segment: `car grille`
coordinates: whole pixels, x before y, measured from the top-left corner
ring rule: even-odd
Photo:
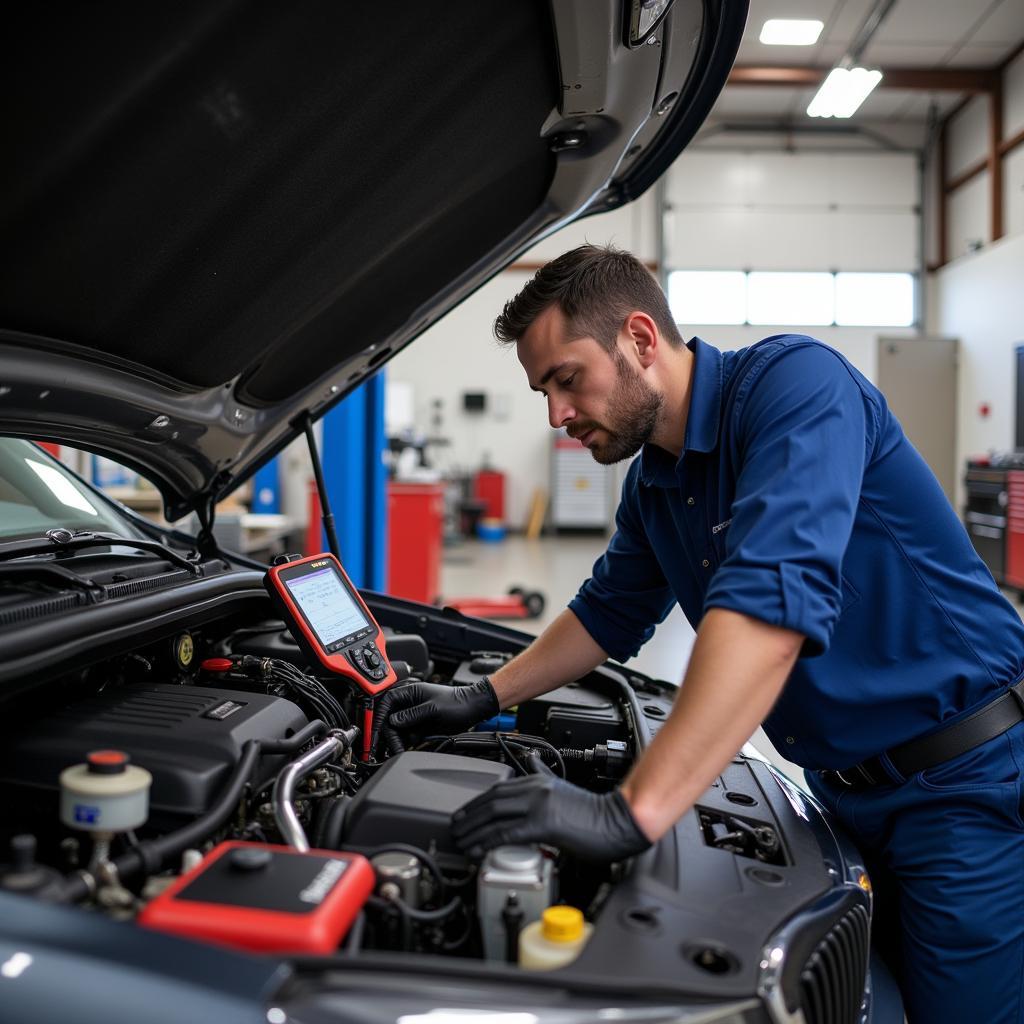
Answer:
[[[857,1024],[866,982],[870,933],[870,917],[866,907],[859,905],[852,908],[836,922],[810,955],[800,976],[801,1006],[807,1024]]]

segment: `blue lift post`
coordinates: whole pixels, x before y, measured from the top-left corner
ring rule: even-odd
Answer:
[[[280,491],[279,458],[277,456],[254,473],[252,489],[251,511],[255,513],[275,514],[280,512]]]
[[[381,370],[324,416],[320,451],[325,484],[336,524],[342,563],[355,586],[376,590],[384,590],[386,575],[386,476],[383,457],[386,442],[384,419],[385,393],[385,373]]]

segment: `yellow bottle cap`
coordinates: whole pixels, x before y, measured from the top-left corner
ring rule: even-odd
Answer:
[[[546,940],[554,942],[573,942],[579,940],[584,934],[584,920],[582,912],[573,906],[559,905],[546,908],[542,915],[542,935]]]

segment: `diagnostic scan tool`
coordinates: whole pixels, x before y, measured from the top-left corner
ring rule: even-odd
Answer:
[[[338,561],[332,554],[325,553],[272,566],[264,579],[265,586],[299,646],[315,665],[319,664],[330,672],[355,682],[365,694],[372,697],[396,682],[397,676],[387,658],[383,634]]]

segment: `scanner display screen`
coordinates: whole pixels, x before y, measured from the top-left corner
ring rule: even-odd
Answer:
[[[284,581],[288,589],[323,646],[328,647],[370,626],[365,614],[332,568],[324,569]]]

